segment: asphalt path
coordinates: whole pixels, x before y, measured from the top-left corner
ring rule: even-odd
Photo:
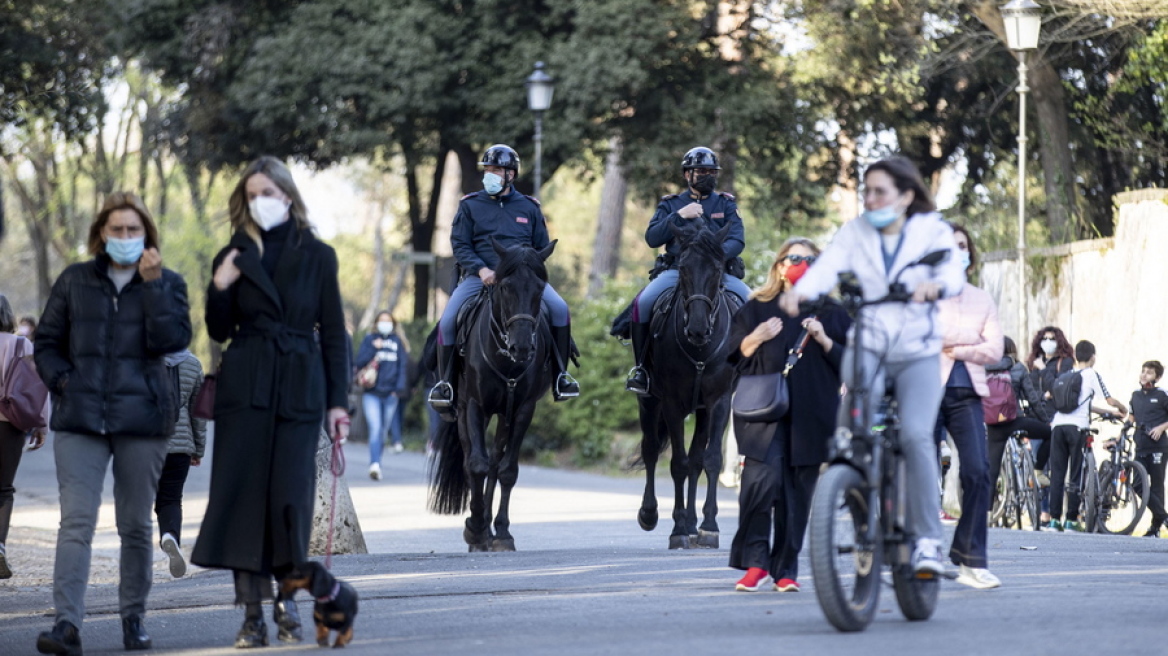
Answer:
[[[1092,654],[1120,650],[1148,654],[1168,654],[1163,618],[1168,602],[1168,542],[1157,539],[990,529],[990,567],[1004,581],[1001,589],[980,592],[946,580],[935,616],[927,622],[907,623],[897,609],[890,586],[885,588],[874,625],[861,634],[839,634],[826,623],[816,603],[808,563],[802,559],[801,593],[737,593],[732,587],[739,574],[726,566],[729,542],[736,527],[735,491],[719,488],[721,550],[667,550],[672,483],[660,476],[662,522],[655,532],[641,532],[636,523],[642,480],[523,466],[513,497],[513,527],[518,553],[468,554],[461,537],[462,517],[433,516],[425,511],[425,457],[418,453],[385,454],[382,482],[368,480],[364,445],[349,444],[347,479],[371,553],[334,557],[333,571],[354,585],[361,597],[356,636],[347,654],[582,654],[993,654]],[[18,493],[8,553],[17,576],[0,584],[0,656],[35,653],[35,635],[52,625],[51,573],[53,538],[58,517],[51,448],[27,455],[17,478]],[[229,573],[194,568],[182,579],[172,580],[159,550],[146,625],[159,654],[238,654],[231,644],[241,620]],[[116,582],[117,543],[108,483],[94,547],[94,563],[82,636],[86,654],[122,653]],[[184,548],[189,552],[205,504],[209,473],[206,466],[192,470],[187,490]],[[281,645],[274,642],[266,651],[292,652],[318,649],[312,640],[293,646]],[[312,603],[301,597],[300,611],[307,621]]]

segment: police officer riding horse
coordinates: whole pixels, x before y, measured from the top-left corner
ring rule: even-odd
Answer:
[[[684,193],[667,195],[662,198],[646,232],[646,241],[651,248],[665,247],[665,255],[659,255],[655,276],[633,301],[630,330],[636,364],[627,377],[626,390],[648,396],[650,381],[644,363],[651,330],[652,311],[655,302],[666,291],[677,286],[678,278],[676,263],[681,247],[674,237],[672,226],[681,227],[694,220],[704,220],[708,229],[715,232],[729,224],[730,228],[722,245],[727,268],[723,275],[723,286],[745,303],[750,296],[750,288],[740,279],[745,275],[739,254],[744,250],[744,230],[734,197],[730,193],[715,191],[717,175],[720,168],[717,156],[710,148],[695,146],[684,155],[681,166],[688,188]]]
[[[520,160],[515,150],[506,145],[496,144],[487,149],[479,163],[484,171],[482,191],[470,193],[462,198],[453,222],[451,240],[454,254],[461,272],[461,279],[452,294],[439,322],[437,348],[440,381],[431,389],[428,402],[446,420],[454,420],[454,360],[456,353],[456,321],[460,308],[469,300],[478,296],[484,288],[495,284],[498,255],[492,244],[492,237],[504,246],[526,246],[542,250],[550,243],[545,219],[537,199],[517,192],[512,185],[520,170]],[[542,302],[550,319],[550,330],[559,373],[553,386],[554,399],[559,401],[579,395],[579,384],[566,370],[571,353],[569,306],[548,283],[543,289]]]

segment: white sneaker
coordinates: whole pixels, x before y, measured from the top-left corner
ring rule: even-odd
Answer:
[[[921,573],[925,572],[940,576],[944,574],[944,566],[942,562],[941,541],[927,538],[919,538],[917,542],[911,560],[914,573]]]
[[[402,453],[404,448],[402,444],[400,443],[396,443],[398,444],[394,444],[393,448],[395,453]]]
[[[1000,587],[1001,581],[986,568],[974,568],[963,565],[960,565],[959,572],[956,582],[978,589],[989,589]]]
[[[180,578],[185,575],[187,567],[185,559],[182,553],[176,538],[170,532],[163,535],[160,544],[161,548],[169,556],[169,566],[170,572],[174,578]]]
[[[375,462],[370,465],[369,470],[369,476],[371,479],[376,481],[381,479],[381,469],[380,464]]]

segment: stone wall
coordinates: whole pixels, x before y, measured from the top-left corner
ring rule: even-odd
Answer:
[[[1114,238],[1082,241],[1056,247],[1028,251],[1026,277],[1026,318],[1024,331],[1018,304],[1016,257],[1012,250],[984,254],[979,283],[997,299],[1004,332],[1018,342],[1023,358],[1028,351],[1031,336],[1046,324],[1061,327],[1072,343],[1086,338],[1097,346],[1098,368],[1113,395],[1126,404],[1137,385],[1138,370],[1143,361],[1154,359],[1168,363],[1168,190],[1150,189],[1119,194],[1116,198],[1117,222]]]

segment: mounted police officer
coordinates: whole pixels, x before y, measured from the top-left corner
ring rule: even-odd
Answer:
[[[723,245],[727,268],[739,261],[738,257],[744,248],[744,230],[734,197],[726,192],[714,191],[719,167],[717,155],[708,147],[694,147],[683,156],[681,166],[688,188],[686,193],[667,195],[662,198],[646,232],[646,243],[655,249],[665,245],[666,253],[659,257],[658,269],[665,268],[634,299],[630,330],[636,362],[626,381],[626,389],[642,395],[650,393],[648,373],[643,366],[645,349],[649,339],[653,305],[663,292],[676,286],[678,279],[676,260],[680,252],[680,245],[674,240],[671,225],[682,226],[695,219],[703,219],[710,230],[717,231],[729,224],[730,228]],[[751,290],[738,276],[724,271],[723,286],[746,303]]]
[[[454,393],[452,368],[456,351],[456,318],[460,307],[468,300],[478,295],[485,285],[495,285],[498,256],[491,243],[492,236],[507,246],[521,245],[541,249],[550,243],[545,219],[537,199],[514,191],[513,182],[519,173],[520,160],[515,150],[506,145],[496,144],[487,149],[478,165],[484,169],[483,190],[463,196],[453,222],[451,237],[453,251],[462,272],[462,278],[453,292],[439,322],[438,344],[439,382],[432,388],[428,400],[432,407],[448,419],[453,416]],[[571,345],[569,307],[549,283],[544,288],[542,300],[549,314],[554,351],[560,372],[552,388],[556,401],[579,396],[579,384],[567,371]]]

